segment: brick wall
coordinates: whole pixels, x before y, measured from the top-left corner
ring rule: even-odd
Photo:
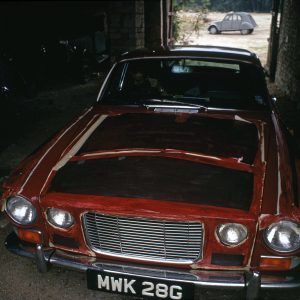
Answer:
[[[300,0],[284,0],[282,18],[282,22],[280,30],[278,54],[277,66],[275,78],[275,82],[279,88],[289,96],[290,96],[291,100],[299,102],[299,108],[300,106]]]

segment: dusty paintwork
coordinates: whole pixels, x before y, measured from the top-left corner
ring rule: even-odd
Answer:
[[[202,157],[200,153],[187,153],[183,151],[176,151],[160,149],[149,153],[149,149],[140,149],[138,153],[133,150],[128,149],[126,155],[172,157],[221,166],[254,173],[254,196],[249,213],[238,210],[189,204],[175,203],[170,207],[169,202],[161,201],[153,201],[145,199],[136,200],[119,197],[84,196],[53,193],[47,194],[47,185],[55,175],[58,165],[63,165],[67,155],[78,143],[82,143],[81,139],[97,121],[100,115],[109,115],[111,109],[96,107],[80,120],[83,131],[77,132],[74,124],[68,133],[69,141],[65,135],[60,135],[52,142],[33,156],[32,161],[38,162],[32,170],[29,163],[22,171],[22,176],[27,179],[23,182],[16,183],[8,181],[5,186],[13,193],[20,194],[33,201],[37,201],[37,194],[40,203],[39,208],[42,212],[48,207],[60,207],[72,212],[76,220],[75,226],[68,230],[56,229],[49,225],[39,218],[38,226],[51,241],[51,235],[55,232],[79,239],[80,248],[72,250],[89,255],[90,251],[85,244],[81,224],[80,215],[86,211],[99,211],[114,214],[181,220],[198,220],[206,224],[206,236],[211,235],[210,242],[205,248],[205,257],[197,266],[210,266],[211,251],[233,254],[244,253],[246,266],[249,262],[251,245],[253,244],[256,230],[256,222],[260,212],[261,200],[263,191],[262,186],[265,164],[261,161],[260,148],[257,152],[254,165],[248,165],[232,158],[218,158],[207,156]],[[226,248],[215,239],[215,228],[219,223],[232,221],[246,224],[250,233],[246,242],[234,248]],[[67,158],[73,160],[84,159],[92,159],[103,157],[124,156],[125,149],[120,150],[113,153],[103,151],[91,153],[92,156],[71,156]],[[235,118],[235,113],[217,114],[210,113],[202,114],[210,118],[220,118],[231,119]],[[262,129],[260,120],[255,121],[249,113],[245,113],[242,118],[256,124],[258,132]],[[277,189],[272,189],[272,195],[263,195],[267,202],[271,197],[277,199]],[[141,109],[141,113],[151,114],[156,113]],[[131,111],[127,108],[123,108],[125,114]],[[267,224],[261,223],[261,227],[265,228]],[[266,123],[266,116],[261,116]],[[120,115],[121,109],[116,113]],[[271,212],[273,207],[269,206]],[[181,212],[179,217],[177,211]],[[51,147],[55,142],[55,147]],[[41,155],[42,159],[38,159]]]
[[[2,209],[5,209],[5,199],[13,195],[20,195],[32,202],[37,209],[38,217],[35,225],[21,226],[11,221],[17,227],[36,229],[42,232],[44,239],[44,247],[58,249],[91,257],[128,262],[141,262],[145,265],[172,266],[191,269],[220,270],[260,270],[259,261],[261,256],[275,256],[282,257],[299,256],[299,249],[293,253],[277,253],[266,246],[261,233],[272,223],[281,220],[292,220],[300,223],[300,214],[297,197],[293,192],[292,170],[290,166],[290,158],[285,137],[270,99],[268,109],[263,111],[209,110],[190,113],[178,112],[161,112],[151,108],[95,104],[91,109],[87,110],[53,138],[50,142],[24,161],[11,175],[4,185]],[[123,157],[171,159],[253,174],[252,198],[248,209],[228,208],[225,202],[217,205],[202,204],[186,201],[175,201],[171,199],[117,195],[105,195],[91,192],[86,194],[63,192],[52,186],[59,174],[73,164]],[[203,258],[191,263],[161,262],[138,258],[121,258],[114,255],[94,253],[89,247],[86,240],[83,225],[83,215],[87,212],[100,212],[106,215],[147,218],[157,220],[192,221],[201,222],[204,228]],[[248,228],[247,239],[235,247],[223,245],[216,235],[216,228],[222,223],[240,223]],[[46,219],[46,210],[50,207],[60,208],[71,213],[75,220],[74,225],[67,229],[62,229],[49,224]],[[238,266],[212,264],[212,257],[216,254],[243,256],[242,264]],[[54,243],[54,236],[70,238],[78,244],[77,248]],[[237,137],[236,144],[227,142],[242,128],[241,133],[247,135],[243,144]],[[210,126],[219,122],[223,126],[230,123],[233,130],[222,135],[219,127]],[[197,140],[188,142],[186,135],[196,133],[192,138]],[[248,134],[255,143],[247,147]],[[197,124],[209,124],[204,129],[200,126],[197,130]],[[161,145],[168,145],[168,136],[175,147]],[[78,172],[78,176],[78,180],[84,180]],[[163,124],[160,131],[156,125]],[[151,120],[161,120],[157,124]],[[207,145],[201,138],[206,139]],[[131,125],[137,129],[133,130]]]

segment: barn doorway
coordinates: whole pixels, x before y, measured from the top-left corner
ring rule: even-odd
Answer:
[[[173,45],[210,45],[231,47],[247,49],[257,54],[264,66],[267,61],[269,40],[270,38],[272,0],[242,1],[237,1],[201,0],[172,0],[172,36],[171,41]],[[247,32],[242,32],[241,27],[243,15],[237,14],[235,12],[243,12],[250,13],[257,25],[250,34],[242,34]],[[209,26],[213,24],[224,25],[215,32],[209,32]],[[237,29],[237,31],[228,31],[225,29]]]

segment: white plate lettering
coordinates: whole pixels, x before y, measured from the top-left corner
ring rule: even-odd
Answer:
[[[152,297],[156,296],[158,298],[165,299],[169,297],[171,299],[178,300],[182,299],[182,287],[176,285],[172,285],[169,287],[168,285],[161,283],[157,283],[155,286],[153,282],[145,281],[141,283],[143,287],[142,290],[142,295]]]
[[[110,292],[117,293],[140,296],[144,296],[155,299],[178,300],[188,299],[192,299],[194,291],[193,286],[186,283],[178,284],[173,284],[169,282],[160,281],[156,279],[141,280],[141,278],[134,278],[126,276],[120,276],[116,274],[108,274],[102,273],[95,271],[91,270],[88,272],[88,287],[90,288]],[[94,273],[94,277],[90,276],[89,275]]]
[[[136,281],[137,280],[131,279],[133,280],[129,280],[126,278],[120,278],[116,279],[112,276],[107,275],[103,277],[99,273],[97,277],[98,279],[98,288],[100,289],[104,289],[108,291],[118,292],[122,292],[127,293],[136,294],[136,292],[133,286]]]

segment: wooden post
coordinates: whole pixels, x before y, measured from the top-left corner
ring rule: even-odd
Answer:
[[[168,20],[168,4],[169,0],[162,0],[162,14],[163,18],[162,18],[163,36],[163,46],[167,47],[168,45],[168,31],[169,27]]]
[[[281,18],[282,18],[282,13],[283,1],[281,0],[273,0],[272,14],[271,29],[269,44],[268,55],[267,65],[270,78],[271,81],[274,82],[275,78],[277,64],[277,60],[279,41],[281,19],[279,21],[279,12],[281,12],[280,17]]]

